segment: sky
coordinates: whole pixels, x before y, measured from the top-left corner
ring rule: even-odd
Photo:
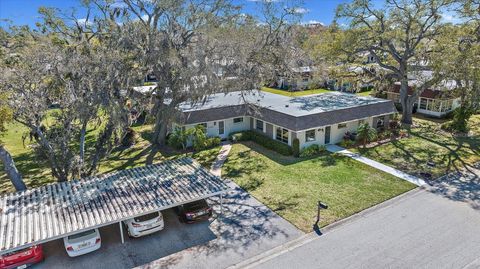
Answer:
[[[50,7],[54,7],[67,10],[73,7],[79,7],[79,0],[0,0],[0,19],[4,20],[7,19],[11,20],[16,25],[28,25],[33,27],[38,20],[39,22],[38,8],[42,6]],[[297,10],[303,14],[303,22],[308,23],[316,22],[326,24],[330,24],[334,18],[335,10],[338,4],[349,1],[347,0],[304,0],[304,5]],[[250,14],[255,13],[257,9],[256,4],[254,0],[234,0],[238,3],[244,6],[244,12]],[[5,25],[5,22],[0,22],[0,25]],[[82,12],[81,7],[78,12]]]
[[[78,18],[82,18],[81,14],[86,12],[80,6],[80,0],[0,0],[0,26],[4,26],[9,25],[5,22],[5,18],[9,20],[15,25],[28,25],[34,28],[35,22],[40,21],[38,13],[38,8],[42,6],[59,8],[64,10],[68,10],[74,7],[78,9],[79,14]],[[342,3],[349,2],[349,0],[303,0],[303,6],[299,7],[298,11],[303,14],[302,23],[321,23],[327,25],[331,23],[335,15],[335,10],[338,5]],[[250,14],[254,14],[258,11],[257,0],[232,0],[244,7],[244,13]],[[446,22],[458,23],[462,21],[451,12],[445,11],[442,18]],[[378,6],[385,0],[373,0]],[[281,0],[271,0],[274,1],[283,1]]]

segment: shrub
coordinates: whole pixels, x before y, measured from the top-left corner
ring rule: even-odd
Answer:
[[[292,152],[295,157],[299,157],[300,153],[300,143],[298,138],[294,138],[296,139],[293,139],[292,144]]]
[[[238,132],[229,134],[229,140],[233,141],[231,142],[247,141],[252,140],[251,137],[251,132],[249,131],[241,131],[243,132]]]
[[[376,139],[377,137],[377,133],[376,129],[370,126],[369,125],[368,123],[364,123],[359,126],[357,130],[358,134],[357,135],[357,140],[362,143],[364,147],[365,147],[367,143]]]
[[[300,154],[300,157],[305,158],[305,157],[309,157],[317,155],[326,151],[326,147],[324,145],[320,145],[314,144],[312,145],[307,147],[302,150]]]
[[[244,131],[230,134],[229,136],[232,141],[252,141],[266,148],[277,152],[283,155],[292,155],[292,148],[288,145],[278,141],[272,139],[262,134],[258,133],[254,131]]]
[[[220,145],[221,143],[221,138],[219,137],[210,137],[212,138],[208,138],[205,142],[205,148],[203,149],[208,149],[213,148]]]
[[[188,132],[181,128],[175,128],[175,130],[168,136],[167,143],[170,146],[177,149],[186,149],[188,139],[190,134],[186,133]]]
[[[343,140],[338,144],[342,147],[347,148],[353,147],[351,146],[355,145],[355,141],[353,141],[349,139],[345,139]]]
[[[473,114],[473,110],[468,108],[460,107],[454,111],[453,116],[453,120],[442,124],[441,128],[445,130],[453,132],[466,133],[469,131],[468,126],[468,121],[472,115]]]
[[[127,128],[126,131],[125,135],[122,140],[122,146],[126,147],[130,147],[134,145],[136,143],[137,139],[137,135],[136,131],[131,128]]]
[[[144,84],[142,85],[147,86],[153,86],[157,84],[154,82],[144,82]]]

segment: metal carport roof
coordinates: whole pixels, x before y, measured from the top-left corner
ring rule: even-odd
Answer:
[[[165,209],[189,202],[221,194],[228,190],[227,185],[218,177],[212,174],[191,158],[182,158],[151,165],[124,170],[83,179],[48,185],[10,194],[0,197],[0,254],[64,237],[82,231],[115,223],[141,215]]]

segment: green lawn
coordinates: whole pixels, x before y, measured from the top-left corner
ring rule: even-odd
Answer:
[[[480,114],[472,117],[470,121],[471,131],[473,135],[469,137],[457,137],[440,129],[440,123],[422,119],[414,118],[414,126],[411,131],[411,137],[397,141],[392,142],[368,149],[355,149],[365,156],[374,159],[403,171],[414,175],[418,175],[422,172],[427,172],[432,174],[435,178],[445,174],[447,172],[465,168],[474,163],[480,161]],[[426,166],[428,161],[433,161],[436,165],[433,167]]]
[[[271,88],[265,87],[263,87],[262,90],[263,91],[286,96],[292,97],[296,97],[309,95],[316,94],[331,92],[330,90],[324,89],[318,89],[299,91],[289,92],[289,91]]]
[[[369,90],[371,91],[359,92],[361,93],[356,93],[356,95],[361,96],[370,96],[373,91],[374,90]]]
[[[115,149],[110,157],[102,162],[99,169],[99,173],[103,173],[145,165],[148,156],[152,157],[154,163],[164,160],[174,158],[185,156],[190,156],[196,159],[204,166],[209,167],[218,154],[220,147],[215,148],[196,153],[183,153],[167,148],[163,149],[158,152],[152,152],[152,148],[148,139],[152,129],[151,125],[133,127],[138,132],[139,136],[138,142],[133,146],[127,149]],[[36,187],[49,183],[55,182],[55,180],[51,175],[48,165],[44,159],[38,159],[32,149],[34,143],[29,143],[29,139],[25,139],[25,147],[21,137],[28,133],[26,128],[17,123],[13,123],[8,126],[6,134],[1,138],[7,149],[12,155],[15,161],[17,167],[22,174],[25,182],[29,188]],[[11,184],[4,171],[2,164],[0,162],[0,193],[5,193],[14,191],[13,185]],[[87,138],[87,147],[93,145],[95,135],[98,130],[90,129]]]
[[[250,142],[242,144],[234,144],[223,170],[223,175],[234,180],[238,184],[267,206],[305,232],[311,231],[316,217],[316,206],[318,199],[329,205],[329,209],[323,211],[320,225],[324,226],[363,210],[414,188],[414,185],[345,157],[335,156],[329,154],[311,159],[300,159],[282,156]]]

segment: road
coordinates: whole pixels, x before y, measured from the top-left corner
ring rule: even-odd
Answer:
[[[321,236],[309,242],[269,256],[253,263],[246,267],[267,269],[292,268],[414,268],[480,268],[480,170],[471,169],[471,172],[452,176],[424,189],[417,189],[401,197],[385,203],[374,209],[353,218],[334,228],[330,229]]]

